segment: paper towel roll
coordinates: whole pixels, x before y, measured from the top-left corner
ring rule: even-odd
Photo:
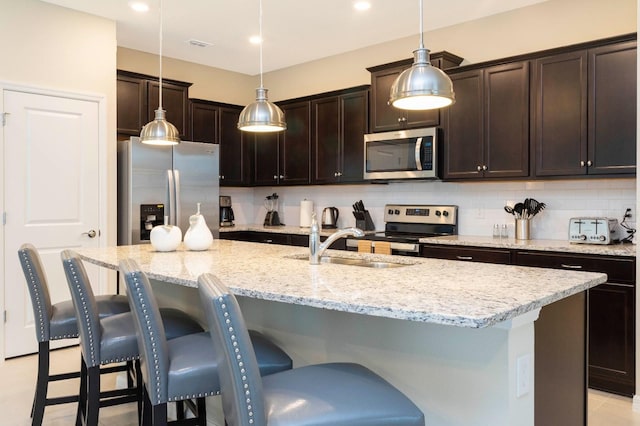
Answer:
[[[311,227],[311,217],[313,210],[313,201],[305,199],[301,201],[300,206],[300,227]]]

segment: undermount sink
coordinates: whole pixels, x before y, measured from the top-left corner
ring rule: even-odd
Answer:
[[[350,258],[340,257],[324,256],[320,258],[320,263],[326,263],[348,265],[365,267],[374,268],[392,268],[412,265],[414,263],[405,263],[393,262],[379,261],[364,259]],[[308,261],[309,260],[308,256],[296,256],[295,259]]]

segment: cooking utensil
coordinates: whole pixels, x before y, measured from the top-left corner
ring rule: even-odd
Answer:
[[[519,202],[514,205],[513,210],[515,213],[518,219],[524,218],[523,217],[523,212],[525,207],[523,203]]]
[[[508,213],[514,215],[512,214],[516,214],[515,213],[512,207],[508,206],[504,206],[504,210]]]

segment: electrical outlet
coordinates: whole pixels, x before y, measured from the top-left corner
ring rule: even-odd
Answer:
[[[520,398],[526,395],[530,392],[531,388],[531,354],[526,354],[517,358],[516,363],[516,397]]]

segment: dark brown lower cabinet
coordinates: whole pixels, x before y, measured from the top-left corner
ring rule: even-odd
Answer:
[[[608,282],[588,290],[587,316],[588,324],[588,387],[631,397],[635,392],[635,258],[626,257],[600,256],[518,251],[515,254],[515,263],[520,265],[607,273]]]

